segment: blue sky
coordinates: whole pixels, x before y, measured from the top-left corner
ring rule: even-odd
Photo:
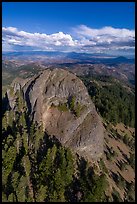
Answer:
[[[133,2],[76,2],[53,2],[49,3],[45,2],[2,2],[2,16],[3,36],[3,50],[18,50],[25,49],[36,50],[40,49],[43,50],[75,51],[79,50],[83,52],[90,52],[95,51],[99,52],[134,53],[133,45],[134,37],[133,33],[135,28],[135,6]],[[121,39],[117,39],[120,34],[122,37],[122,43],[123,48],[118,49]],[[45,46],[43,46],[41,41],[39,48],[37,43],[40,39],[45,41]],[[116,45],[114,45],[114,39],[116,39]],[[108,44],[105,47],[105,41]],[[129,38],[129,47],[128,44],[128,36]],[[21,43],[21,39],[25,39]],[[24,42],[27,38],[27,43]],[[117,45],[116,49],[113,48]],[[110,48],[112,43],[112,49]]]

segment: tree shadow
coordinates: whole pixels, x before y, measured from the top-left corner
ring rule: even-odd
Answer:
[[[117,174],[110,170],[111,174],[112,177],[115,183],[118,183],[118,176],[119,178],[118,174]]]
[[[125,153],[117,146],[122,155],[127,162],[129,162],[129,159]]]
[[[4,97],[2,99],[2,118],[3,116],[8,109],[10,112],[11,109],[9,103],[7,92],[6,92]]]

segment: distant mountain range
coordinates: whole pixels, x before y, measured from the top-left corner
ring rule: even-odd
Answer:
[[[2,56],[4,60],[5,59],[9,60],[13,59],[18,60],[33,60],[35,61],[40,60],[44,60],[44,57],[47,61],[47,56],[49,61],[54,60],[70,60],[81,63],[104,63],[108,64],[123,63],[135,63],[135,59],[133,58],[129,58],[122,56],[117,57],[115,56],[105,54],[101,53],[91,53],[93,54],[85,53],[67,52],[62,52],[54,51],[50,52],[46,51],[24,51],[22,52],[3,52]]]

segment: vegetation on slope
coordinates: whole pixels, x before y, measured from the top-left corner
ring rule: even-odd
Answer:
[[[133,127],[135,126],[135,97],[134,90],[127,90],[124,86],[123,88],[122,84],[117,81],[115,81],[112,77],[104,76],[99,76],[94,78],[88,77],[81,77],[85,84],[92,99],[95,104],[96,108],[101,115],[102,117],[111,122],[114,124],[121,122],[128,126]]]
[[[66,103],[60,103],[58,104],[60,105],[56,106],[52,103],[51,107],[57,107],[59,111],[65,112],[66,111],[70,111],[77,117],[79,117],[82,112],[86,107],[85,105],[81,105],[80,102],[76,102],[76,100],[75,96],[71,96]]]
[[[42,129],[42,127],[35,124],[30,120],[22,93],[20,92],[16,93],[18,98],[16,110],[14,111],[5,108],[3,112],[2,123],[2,201],[17,202],[37,202],[41,201],[50,202],[56,201],[59,202],[63,201],[68,202],[79,201],[106,201],[105,190],[107,186],[106,175],[101,171],[99,176],[83,157],[79,158],[71,152],[69,148],[62,147],[56,138],[48,136]]]

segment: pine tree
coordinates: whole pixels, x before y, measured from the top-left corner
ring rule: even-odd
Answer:
[[[41,185],[39,189],[37,191],[36,198],[36,202],[44,202],[47,196],[47,188],[49,187]]]

